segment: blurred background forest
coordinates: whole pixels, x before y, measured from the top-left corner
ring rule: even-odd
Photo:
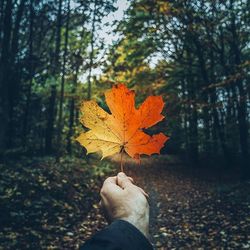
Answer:
[[[100,0],[70,1],[2,0],[0,8],[0,35],[1,61],[0,68],[1,106],[0,115],[1,119],[0,138],[1,157],[18,154],[33,154],[37,155],[56,154],[76,154],[80,149],[75,140],[81,129],[79,122],[79,102],[88,99],[97,99],[100,104],[105,106],[102,93],[116,83],[124,83],[136,90],[139,104],[148,95],[163,95],[166,104],[165,109],[166,118],[159,128],[172,137],[164,152],[182,154],[194,163],[220,160],[220,164],[224,163],[227,167],[239,165],[246,168],[249,155],[249,115],[250,19],[250,2],[246,0],[240,1],[233,0],[223,1],[154,1],[148,0],[128,2],[124,1]],[[119,3],[125,12],[120,21],[108,18],[119,9]],[[103,36],[104,31],[110,32]]]
[[[216,169],[222,175],[233,169],[240,173],[241,177],[246,177],[250,172],[249,154],[250,92],[250,0],[168,0],[117,0],[0,0],[0,156],[2,173],[13,171],[13,166],[20,170],[15,177],[8,177],[0,190],[6,196],[6,188],[13,184],[22,171],[33,176],[25,167],[28,163],[20,164],[20,159],[39,158],[39,162],[54,158],[59,162],[68,155],[67,166],[85,164],[91,161],[75,139],[83,129],[79,121],[79,105],[83,100],[94,99],[104,108],[106,108],[103,92],[114,84],[123,83],[136,91],[138,105],[149,95],[162,95],[166,104],[164,111],[166,119],[153,129],[167,133],[171,138],[162,151],[163,155],[174,155],[195,168]],[[12,208],[7,204],[1,212],[5,212]],[[46,171],[36,166],[35,171]],[[70,171],[64,166],[63,171]],[[75,159],[73,164],[70,159]]]

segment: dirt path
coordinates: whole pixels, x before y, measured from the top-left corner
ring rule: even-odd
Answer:
[[[150,230],[154,246],[158,249],[250,249],[250,220],[249,215],[250,209],[249,197],[250,183],[239,184],[234,182],[228,182],[223,184],[213,177],[199,171],[191,172],[183,167],[183,163],[172,157],[158,157],[160,158],[144,159],[141,166],[137,166],[131,161],[127,164],[126,171],[128,175],[132,176],[137,184],[145,189],[150,195],[150,205],[151,209]]]

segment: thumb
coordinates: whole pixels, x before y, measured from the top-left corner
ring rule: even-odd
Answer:
[[[124,189],[129,186],[132,185],[133,185],[131,181],[131,178],[126,175],[125,173],[121,172],[119,174],[118,172],[117,179],[117,183],[120,187]]]

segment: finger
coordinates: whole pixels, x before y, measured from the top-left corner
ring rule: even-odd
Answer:
[[[108,177],[104,182],[102,187],[100,191],[100,193],[101,197],[109,195],[113,193],[114,192],[116,192],[122,190],[121,187],[119,187],[116,183],[116,179],[118,178],[114,177]]]
[[[117,178],[117,183],[120,187],[124,189],[132,185],[133,185],[129,177],[127,177],[123,172],[119,172],[121,173],[118,173]]]
[[[149,198],[149,196],[143,189],[139,187],[139,188],[143,195],[147,198]]]
[[[116,176],[111,176],[113,177],[109,177],[104,181],[103,185],[110,184],[111,183],[112,184],[116,184]]]
[[[110,217],[108,213],[107,209],[104,204],[103,200],[102,199],[99,203],[101,210],[104,216],[108,222],[109,223],[111,223]]]

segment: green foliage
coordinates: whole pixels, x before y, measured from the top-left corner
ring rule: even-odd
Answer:
[[[193,1],[189,2],[181,1],[174,1],[168,2],[159,0],[155,1],[140,0],[131,2],[126,19],[122,20],[116,29],[123,35],[117,44],[110,50],[109,61],[103,74],[100,79],[100,83],[125,82],[140,92],[139,103],[147,94],[163,94],[166,104],[166,120],[165,124],[172,139],[169,143],[169,150],[178,151],[183,150],[192,160],[197,161],[199,155],[211,158],[223,155],[227,163],[237,159],[240,151],[242,153],[243,165],[247,164],[249,151],[249,135],[248,131],[249,123],[248,108],[249,99],[247,83],[249,79],[246,72],[242,69],[242,65],[248,65],[249,59],[249,49],[247,45],[250,35],[247,25],[250,21],[245,13],[249,13],[249,7],[246,1],[233,1],[224,3]],[[153,65],[151,59],[158,55],[158,62]]]
[[[91,164],[91,166],[90,166],[92,174],[96,177],[102,177],[107,176],[114,175],[117,171],[114,166],[110,161],[106,160],[101,160],[103,161],[100,161],[95,164]]]

